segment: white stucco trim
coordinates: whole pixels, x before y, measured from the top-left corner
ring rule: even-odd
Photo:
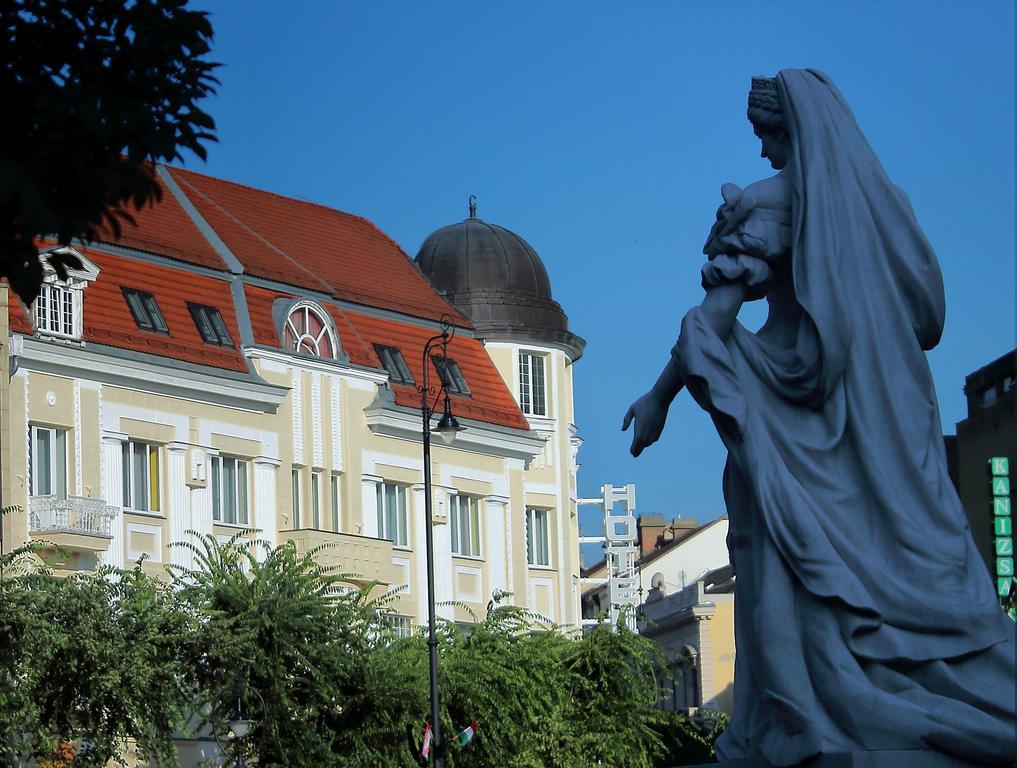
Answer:
[[[460,418],[460,422],[467,429],[459,434],[450,449],[468,451],[505,458],[521,459],[527,463],[544,450],[544,440],[528,431],[499,427],[472,420]],[[374,434],[417,442],[421,442],[421,430],[420,415],[418,411],[399,407],[372,405],[365,409],[366,422]]]
[[[378,371],[351,366],[340,361],[311,358],[257,347],[245,347],[242,351],[249,359],[267,361],[272,364],[269,369],[276,371],[280,370],[279,365],[284,369],[297,369],[331,375],[338,375],[351,379],[382,385],[388,383],[388,375],[382,371]]]
[[[70,378],[85,377],[100,383],[188,400],[225,406],[254,412],[272,412],[282,403],[288,392],[287,388],[245,378],[228,378],[213,370],[203,371],[161,365],[145,360],[113,356],[88,346],[55,345],[47,341],[22,335],[18,354],[20,367]]]

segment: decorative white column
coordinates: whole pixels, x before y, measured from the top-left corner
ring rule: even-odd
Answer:
[[[165,478],[166,495],[168,503],[166,513],[170,546],[168,547],[169,561],[173,564],[188,568],[192,565],[192,552],[185,547],[178,545],[190,541],[190,536],[185,532],[190,528],[191,514],[186,472],[187,447],[184,443],[175,442],[165,445],[168,457]]]
[[[125,540],[123,510],[123,482],[122,443],[127,439],[126,435],[115,433],[103,432],[101,463],[102,491],[104,502],[116,513],[109,524],[112,537],[107,550],[102,555],[102,563],[119,568],[125,567]]]
[[[362,522],[360,535],[377,538],[379,534],[377,520],[377,486],[384,480],[379,476],[363,474],[362,479],[362,501],[361,508]]]
[[[279,541],[278,531],[279,527],[277,504],[277,471],[281,464],[281,460],[265,456],[260,456],[254,459],[254,515],[251,521],[251,526],[260,530],[259,537],[269,542],[272,547],[278,546]],[[259,549],[257,556],[259,560],[263,559],[264,553]]]
[[[509,499],[503,496],[490,495],[484,498],[485,520],[485,539],[484,552],[487,563],[489,589],[493,595],[494,591],[510,592],[508,576],[508,564],[511,558],[510,541],[506,536],[506,510]]]

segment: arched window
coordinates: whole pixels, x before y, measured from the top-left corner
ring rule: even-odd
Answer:
[[[296,352],[329,359],[336,359],[337,345],[330,321],[320,308],[310,303],[301,303],[292,309],[287,318],[284,328],[284,343],[286,348]]]

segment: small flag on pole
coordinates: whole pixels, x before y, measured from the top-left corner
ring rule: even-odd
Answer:
[[[432,747],[433,735],[430,724],[426,721],[421,750],[421,754],[425,759],[428,758]]]
[[[467,746],[474,737],[478,729],[478,725],[476,721],[473,721],[470,725],[461,732],[459,734],[457,738],[459,747],[461,748]]]

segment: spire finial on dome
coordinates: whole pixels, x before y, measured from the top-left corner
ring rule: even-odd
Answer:
[[[468,196],[469,214],[469,218],[476,218],[477,205],[476,204],[476,194],[472,194]]]

